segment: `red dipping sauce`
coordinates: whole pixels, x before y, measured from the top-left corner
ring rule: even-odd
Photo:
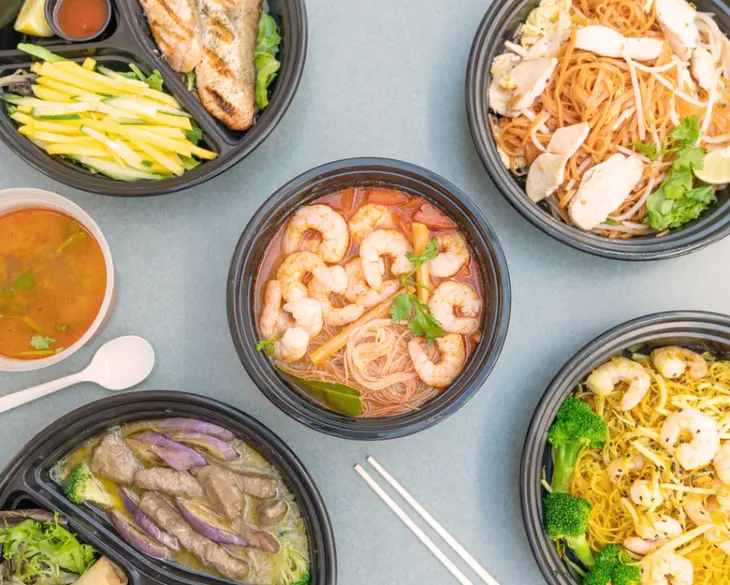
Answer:
[[[72,39],[85,39],[98,35],[108,23],[110,7],[107,0],[59,0],[55,15],[56,25],[63,34]]]

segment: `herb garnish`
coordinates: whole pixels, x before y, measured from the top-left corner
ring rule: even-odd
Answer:
[[[439,252],[437,240],[433,238],[427,244],[423,253],[415,255],[407,251],[406,256],[414,265],[413,270],[399,279],[406,292],[395,297],[390,313],[394,324],[408,319],[409,329],[414,336],[424,336],[428,344],[432,344],[434,339],[442,337],[444,333],[439,322],[430,313],[428,305],[419,299],[415,291],[420,285],[411,278],[421,266],[437,257]]]
[[[34,286],[34,275],[32,271],[28,270],[16,278],[11,288],[11,290],[13,293],[18,291],[27,290]]]
[[[31,338],[30,345],[34,348],[38,350],[46,350],[50,349],[52,345],[57,341],[53,338],[41,335],[36,335]]]
[[[263,351],[267,356],[271,357],[274,355],[275,343],[283,336],[281,334],[273,338],[267,339],[259,340],[256,345],[256,351]]]
[[[694,170],[701,170],[704,165],[705,150],[696,145],[702,133],[699,116],[687,117],[671,132],[668,139],[660,150],[655,144],[648,145],[639,143],[632,144],[636,149],[653,161],[666,154],[676,154],[675,159],[660,187],[647,198],[647,217],[645,221],[657,231],[680,227],[684,224],[695,219],[710,205],[716,201],[713,187],[706,185],[695,186]]]

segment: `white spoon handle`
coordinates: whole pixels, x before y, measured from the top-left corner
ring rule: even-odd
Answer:
[[[86,380],[82,372],[53,381],[10,394],[0,398],[0,413],[5,412],[70,386]]]

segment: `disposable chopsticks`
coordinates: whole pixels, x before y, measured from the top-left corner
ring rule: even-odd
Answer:
[[[487,585],[500,585],[474,558],[392,475],[372,457],[368,457],[367,461],[429,525],[468,565]],[[463,585],[471,585],[471,581],[452,563],[431,539],[427,536],[367,472],[360,465],[356,465],[355,470],[381,499],[421,541],[452,574]]]

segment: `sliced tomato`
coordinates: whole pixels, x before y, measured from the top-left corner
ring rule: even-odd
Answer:
[[[438,209],[429,203],[424,203],[419,211],[415,214],[413,221],[422,223],[432,229],[442,230],[449,229],[457,229],[457,224]]]
[[[393,189],[368,189],[366,198],[368,202],[383,205],[399,205],[405,203],[409,200],[409,196],[401,191]]]

